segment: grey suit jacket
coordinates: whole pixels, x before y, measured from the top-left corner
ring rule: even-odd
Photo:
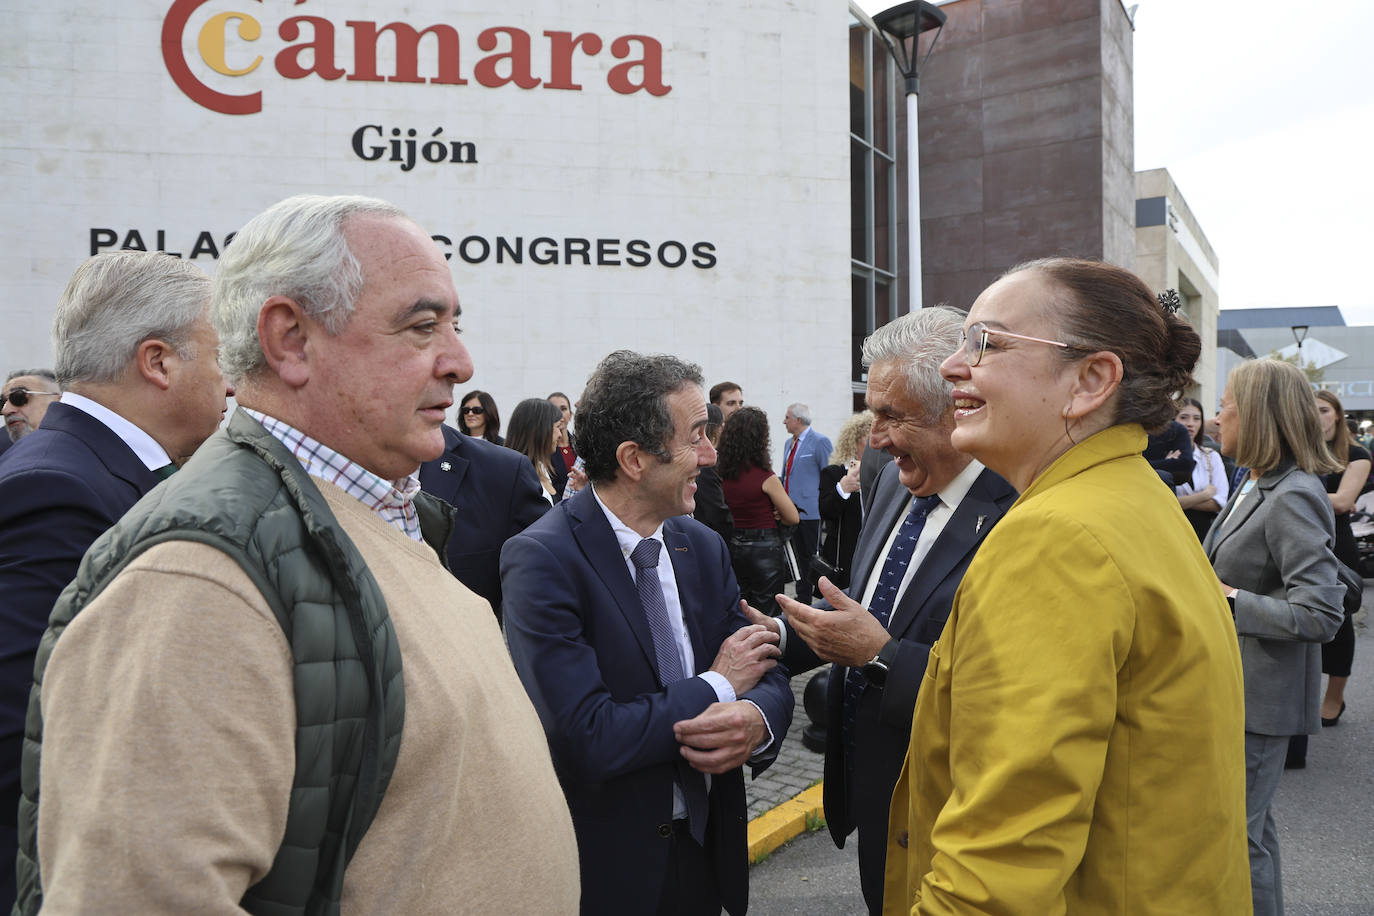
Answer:
[[[1241,489],[1236,489],[1202,545],[1220,580],[1238,590],[1234,603],[1245,680],[1246,732],[1274,736],[1317,733],[1320,729],[1320,644],[1331,639],[1343,620],[1342,600],[1345,590],[1337,579],[1334,552],[1334,514],[1321,480],[1288,462],[1264,474],[1232,514]]]

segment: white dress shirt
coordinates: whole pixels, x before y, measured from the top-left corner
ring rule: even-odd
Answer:
[[[985,467],[974,458],[959,474],[937,493],[940,501],[928,514],[910,562],[907,566],[893,603],[894,610],[910,584],[924,559],[974,482]],[[882,570],[882,566],[892,546],[902,522],[910,511],[910,499],[901,510],[871,571],[860,603],[866,608],[870,607]]]
[[[60,401],[93,417],[115,433],[134,453],[149,470],[156,471],[170,464],[171,460],[163,448],[145,431],[113,411],[95,401],[71,391],[66,391],[61,396]]]
[[[656,568],[668,619],[685,673],[695,670],[695,659],[690,637],[686,631],[681,603],[668,545],[663,541],[663,527],[661,523],[649,537],[660,542],[659,562]],[[632,580],[637,582],[638,572],[631,558],[632,552],[644,538],[620,520],[604,503],[592,484],[593,495],[611,527],[622,553]],[[738,698],[728,678],[718,672],[708,670],[696,675],[712,687],[719,702],[732,702]],[[773,730],[761,708],[751,700],[744,699],[758,710],[767,730],[766,738],[750,755],[755,756],[772,745],[775,739]],[[674,819],[687,818],[687,806],[680,788],[674,784]],[[709,791],[712,777],[708,774],[703,774]]]

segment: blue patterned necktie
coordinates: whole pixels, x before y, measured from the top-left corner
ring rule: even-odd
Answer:
[[[902,523],[886,557],[868,610],[886,629],[893,612],[898,591],[904,578],[928,516],[939,504],[939,495],[914,498],[910,511]],[[848,668],[845,683],[842,722],[847,764],[852,771],[854,759],[854,728],[856,720],[858,700],[867,682],[860,667]]]
[[[645,538],[632,550],[631,559],[636,569],[636,587],[650,630],[654,646],[660,682],[665,685],[684,679],[681,658],[668,617],[665,600],[657,571],[662,544],[654,538]]]
[[[630,558],[636,570],[636,588],[652,636],[660,682],[665,686],[686,678],[682,660],[668,616],[664,595],[657,572],[662,544],[654,538],[645,538],[636,545]],[[703,775],[680,758],[676,762],[677,782],[687,806],[690,832],[699,844],[703,844],[708,811],[707,791]]]

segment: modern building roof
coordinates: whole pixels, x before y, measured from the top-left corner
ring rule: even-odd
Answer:
[[[1296,307],[1224,309],[1219,312],[1218,330],[1238,330],[1260,328],[1284,328],[1296,326],[1321,327],[1340,327],[1347,325],[1338,306],[1315,306],[1311,307]]]

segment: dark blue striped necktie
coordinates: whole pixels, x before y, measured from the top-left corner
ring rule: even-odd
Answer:
[[[660,683],[665,686],[686,679],[681,655],[668,616],[664,595],[657,571],[662,545],[657,539],[645,538],[636,545],[630,558],[636,570],[636,586],[654,644]],[[677,780],[687,806],[690,832],[699,844],[703,844],[708,811],[707,791],[704,776],[679,757],[675,764]]]
[[[868,609],[884,628],[888,626],[899,590],[928,516],[940,502],[938,495],[914,498],[910,511],[902,523],[884,561],[878,582]],[[852,768],[854,759],[854,728],[859,698],[867,682],[860,668],[849,668],[846,675],[842,721],[847,764]]]

